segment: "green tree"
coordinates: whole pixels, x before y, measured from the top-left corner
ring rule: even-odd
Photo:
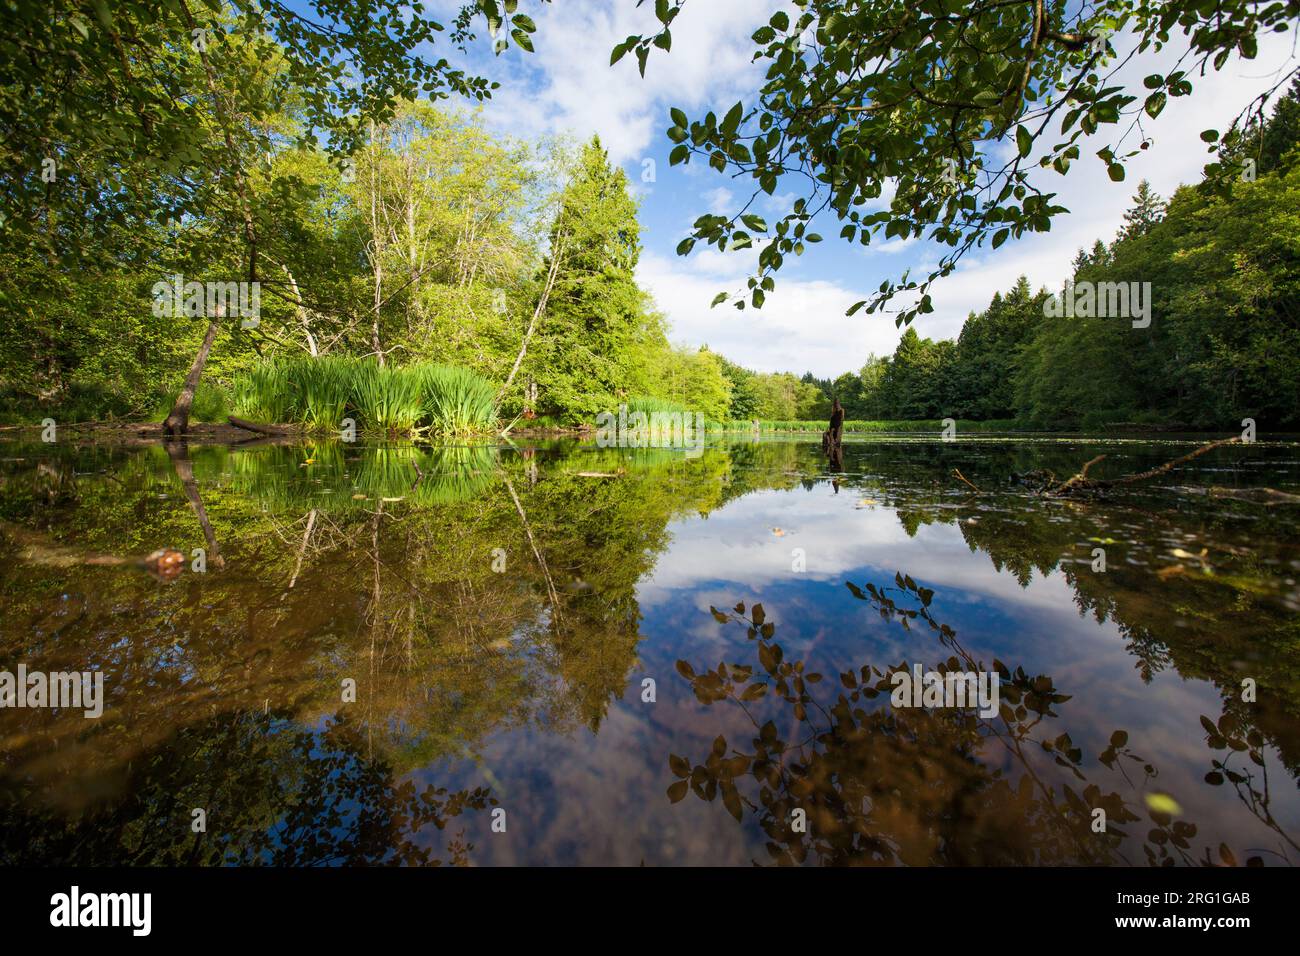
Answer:
[[[1125,224],[1121,229],[1119,239],[1130,238],[1146,234],[1164,217],[1166,210],[1166,203],[1152,190],[1148,181],[1144,178],[1139,184],[1138,189],[1134,196],[1134,204],[1123,216]]]
[[[986,310],[967,319],[959,336],[951,381],[951,405],[948,411],[955,417],[979,420],[1012,418],[1015,413],[1014,386],[1013,378],[1022,351],[1043,318],[1043,306],[1047,292],[1032,293],[1027,277],[1022,276],[1006,295],[996,294]]]
[[[929,419],[947,416],[948,384],[945,375],[950,372],[956,346],[949,340],[938,342],[919,336],[913,328],[908,328],[901,337],[882,380],[885,411],[889,418],[906,420]]]
[[[637,286],[634,273],[640,252],[636,202],[629,193],[625,172],[610,165],[607,154],[596,137],[582,149],[560,200],[551,242],[552,256],[559,256],[553,291],[537,342],[529,351],[524,368],[530,379],[538,384],[539,411],[586,421],[628,397],[632,375],[628,359],[651,321],[646,294]]]
[[[877,295],[850,308],[877,311],[900,292],[918,299],[898,315],[900,325],[933,310],[928,289],[972,248],[1050,229],[1053,218],[1067,211],[1032,173],[1041,166],[1065,176],[1081,154],[1081,137],[1111,127],[1115,140],[1096,152],[1115,182],[1125,177],[1124,137],[1159,117],[1170,97],[1192,95],[1195,78],[1224,68],[1233,55],[1254,59],[1260,34],[1289,30],[1300,13],[1300,0],[1282,0],[1265,6],[1246,0],[1213,3],[1106,0],[1095,3],[922,0],[904,5],[888,0],[825,0],[775,12],[752,36],[763,79],[758,91],[723,112],[691,120],[682,109],[672,109],[669,131],[674,165],[696,159],[754,189],[735,214],[703,214],[678,250],[685,255],[699,242],[736,250],[759,244],[758,267],[736,305],[760,308],[784,262],[820,239],[812,220],[824,211],[838,219],[841,237],[851,242],[925,235],[950,249],[922,282],[887,282]],[[629,36],[613,49],[612,61],[634,51],[644,74],[652,47],[670,50],[672,25],[686,0],[657,2],[658,34]],[[793,172],[801,185],[789,209],[773,227],[750,210],[759,194],[775,195],[779,180]],[[1140,88],[1114,76],[1120,31],[1133,39],[1124,62],[1147,74]],[[1176,34],[1191,52],[1165,73],[1161,52]],[[897,187],[887,210],[872,208],[891,183]],[[1207,129],[1202,138],[1216,143],[1220,133]]]

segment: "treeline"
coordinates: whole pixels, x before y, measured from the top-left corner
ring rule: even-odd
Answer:
[[[611,166],[598,140],[576,150],[552,142],[534,146],[491,136],[474,115],[441,111],[426,103],[406,103],[388,122],[371,128],[361,149],[340,169],[315,147],[277,138],[245,182],[258,245],[252,273],[238,241],[241,211],[209,206],[155,223],[118,211],[99,221],[93,237],[65,235],[86,228],[86,217],[49,218],[37,244],[2,241],[0,383],[10,406],[36,418],[164,417],[207,338],[211,338],[194,411],[200,419],[222,416],[259,366],[292,356],[366,358],[377,366],[445,365],[472,370],[498,387],[500,416],[578,422],[633,396],[651,396],[725,416],[729,387],[716,357],[669,344],[663,318],[633,279],[640,250],[636,207],[623,172]],[[260,286],[260,313],[254,317],[155,306],[158,284],[242,282],[253,276]],[[142,164],[135,187],[167,192],[176,186],[163,167]],[[301,120],[286,109],[277,118],[286,128]]]
[[[495,388],[494,418],[577,424],[633,398],[652,398],[723,419],[731,414],[732,377],[719,356],[669,343],[664,319],[634,279],[640,248],[636,201],[597,139],[578,148],[563,142],[525,143],[489,132],[476,114],[413,100],[414,88],[388,105],[367,99],[360,115],[314,44],[341,45],[393,73],[409,67],[379,35],[333,36],[285,11],[305,37],[295,49],[258,31],[232,11],[202,11],[201,39],[173,31],[170,19],[132,7],[77,40],[33,20],[39,42],[65,58],[30,92],[33,132],[26,162],[7,155],[0,171],[0,416],[18,421],[171,418],[183,403],[199,418],[221,418],[253,391],[274,405],[257,370],[283,360],[360,359],[379,367],[451,366],[476,373]],[[211,288],[252,284],[237,299],[257,303],[256,316],[213,305]],[[448,92],[476,95],[476,80],[447,72]],[[351,145],[344,155],[318,140],[327,133]],[[115,51],[111,65],[89,58],[104,43]],[[191,309],[187,287],[210,291]],[[112,106],[111,122],[86,118]],[[772,414],[790,411],[773,397]]]
[[[1241,178],[1224,194],[1201,187],[1181,187],[1166,205],[1143,181],[1117,238],[1080,251],[1073,264],[1072,284],[1150,283],[1150,326],[1138,329],[1125,317],[1045,316],[1046,289],[1033,290],[1024,276],[1006,293],[995,294],[987,310],[969,316],[957,340],[931,340],[908,328],[891,357],[870,357],[859,372],[816,382],[825,396],[838,395],[850,419],[1010,419],[1041,428],[1088,428],[1123,422],[1230,428],[1249,416],[1265,427],[1300,425],[1300,130],[1300,83],[1297,79],[1266,122],[1247,129],[1239,147],[1219,160],[1242,170]]]
[[[191,398],[200,417],[220,417],[248,375],[271,360],[336,356],[387,366],[449,366],[469,370],[492,384],[497,417],[572,425],[637,398],[673,404],[715,420],[823,420],[837,394],[851,419],[1015,419],[1050,428],[1134,421],[1223,424],[1249,416],[1271,425],[1295,422],[1300,374],[1297,298],[1300,186],[1296,169],[1297,89],[1222,162],[1255,167],[1226,193],[1181,188],[1166,208],[1146,189],[1121,236],[1076,260],[1076,281],[1151,282],[1153,322],[1140,330],[1119,319],[1044,318],[1043,297],[1023,281],[969,319],[957,341],[929,341],[910,329],[892,355],[832,381],[745,370],[708,349],[674,347],[653,302],[634,280],[641,249],[636,200],[600,144],[524,143],[488,132],[477,116],[403,98],[360,98],[318,58],[320,44],[376,61],[406,98],[418,91],[396,77],[410,65],[378,36],[329,34],[286,11],[296,30],[275,41],[226,9],[201,12],[203,42],[177,30],[172,12],[147,14],[132,7],[113,13],[102,31],[27,12],[27,63],[53,58],[3,110],[22,119],[0,164],[0,414],[16,420],[186,417]],[[159,308],[158,290],[178,283],[260,285],[259,314],[251,319],[220,308]],[[478,81],[436,66],[426,80],[439,93],[478,94]]]

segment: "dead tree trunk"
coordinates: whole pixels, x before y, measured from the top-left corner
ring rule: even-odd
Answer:
[[[507,392],[522,364],[532,337],[541,318],[544,315],[562,258],[564,241],[562,233],[557,239],[552,251],[552,259],[544,288],[534,311],[512,368],[496,396],[495,403],[499,404]]]
[[[165,434],[169,437],[181,437],[188,431],[189,417],[196,390],[219,327],[220,317],[215,315],[210,320],[204,339],[187,375],[183,386],[170,412],[162,424]]]

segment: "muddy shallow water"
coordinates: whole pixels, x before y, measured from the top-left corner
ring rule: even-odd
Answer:
[[[1001,864],[1294,863],[1300,860],[1300,506],[1239,500],[1232,489],[1263,486],[1300,494],[1300,444],[1282,441],[1223,448],[1151,481],[1096,501],[1043,500],[1007,477],[1042,468],[1066,477],[1099,453],[1098,478],[1137,472],[1187,452],[1196,442],[1167,437],[1108,441],[1073,438],[851,439],[836,473],[811,440],[711,441],[703,451],[611,450],[572,442],[441,448],[330,443],[187,448],[0,444],[0,671],[103,673],[103,716],[47,706],[0,707],[0,863],[806,863]],[[916,666],[999,676],[996,709],[896,706],[891,673]],[[162,569],[143,560],[161,547],[182,552]]]

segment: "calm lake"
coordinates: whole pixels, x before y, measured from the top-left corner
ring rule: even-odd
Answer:
[[[1011,478],[1044,468],[1064,479],[1100,453],[1095,478],[1138,472],[1193,450],[1200,439],[965,438],[958,441],[849,437],[838,473],[811,439],[711,440],[702,452],[603,449],[573,441],[445,448],[351,444],[148,447],[0,443],[0,671],[103,673],[103,716],[41,705],[0,708],[0,862],[47,864],[277,863],[664,864],[1296,864],[1300,859],[1300,505],[1242,500],[1231,489],[1262,486],[1300,494],[1300,443],[1269,441],[1226,447],[1105,500],[1047,500]],[[895,707],[891,669],[998,673],[1001,707],[989,717],[974,707]],[[146,568],[142,559],[161,547],[183,552],[170,569]]]

